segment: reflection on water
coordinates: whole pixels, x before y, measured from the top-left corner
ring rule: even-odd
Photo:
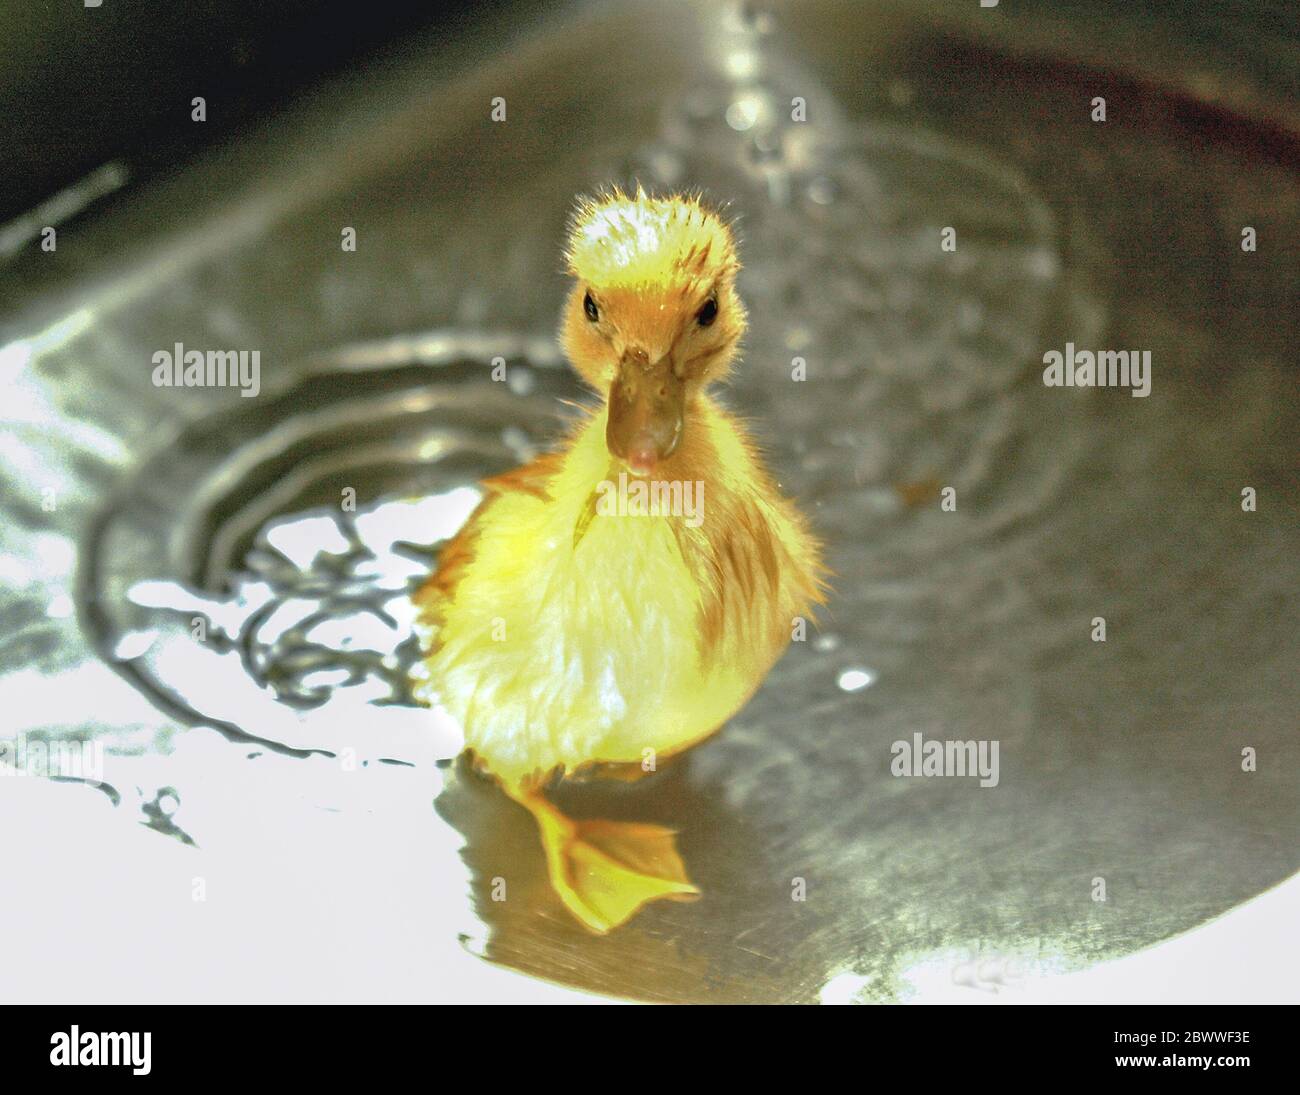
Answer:
[[[156,680],[170,682],[197,720],[234,725],[271,742],[335,753],[348,748],[365,764],[378,759],[411,763],[402,752],[436,726],[423,711],[412,718],[408,681],[416,653],[411,589],[428,573],[437,543],[457,531],[479,500],[476,489],[462,486],[421,500],[382,500],[364,512],[312,512],[273,521],[261,533],[245,560],[248,569],[232,576],[230,593],[220,597],[200,594],[177,582],[140,581],[128,589],[128,601],[172,621],[170,630],[130,631],[117,643],[118,652],[129,638],[149,634],[151,642],[129,655]],[[454,734],[439,743],[449,759],[461,746]]]

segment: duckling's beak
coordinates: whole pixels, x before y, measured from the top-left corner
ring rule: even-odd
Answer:
[[[609,451],[638,476],[647,476],[677,448],[682,434],[685,402],[685,384],[675,373],[669,356],[651,364],[645,350],[632,348],[623,355],[609,393],[606,440]]]

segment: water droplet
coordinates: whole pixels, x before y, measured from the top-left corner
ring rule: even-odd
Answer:
[[[866,688],[874,682],[877,676],[871,671],[864,668],[852,668],[842,671],[837,680],[837,684],[845,692],[856,692]]]
[[[751,95],[738,99],[728,106],[725,117],[728,125],[735,131],[744,132],[752,128],[758,120],[761,112],[761,105],[757,97]]]
[[[757,55],[753,50],[743,47],[738,47],[728,52],[725,59],[725,66],[729,76],[735,81],[748,81],[753,79],[757,72],[759,60]]]
[[[536,386],[536,379],[531,370],[523,366],[518,366],[508,371],[507,384],[513,394],[520,396],[526,396],[532,393]]]

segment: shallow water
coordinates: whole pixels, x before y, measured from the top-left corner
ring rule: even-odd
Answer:
[[[385,826],[379,875],[349,925],[365,925],[397,872],[408,905],[386,946],[392,978],[424,931],[502,964],[580,988],[655,999],[808,1000],[850,982],[857,999],[906,998],[916,969],[992,953],[1042,971],[1124,954],[1201,923],[1296,871],[1300,813],[1295,793],[1296,517],[1295,256],[1280,243],[1300,201],[1294,165],[1205,142],[1146,117],[1100,128],[1068,119],[1079,89],[1065,75],[1029,84],[997,66],[945,77],[903,65],[858,84],[803,57],[779,20],[728,20],[709,29],[717,68],[668,66],[648,100],[613,97],[595,134],[584,119],[540,150],[527,135],[489,151],[480,134],[454,166],[435,158],[446,135],[394,139],[422,116],[418,58],[384,78],[409,97],[379,125],[356,103],[353,135],[308,182],[209,215],[237,241],[214,257],[176,231],[45,329],[1,350],[23,388],[6,468],[14,501],[4,536],[11,638],[0,700],[40,706],[43,734],[104,740],[110,754],[99,787],[155,838],[258,855],[260,839],[231,840],[247,803],[261,803],[289,862],[304,814],[338,814],[356,856],[370,824]],[[836,592],[814,637],[793,646],[755,699],[724,731],[642,786],[572,785],[561,797],[576,812],[671,822],[704,901],[652,907],[610,938],[588,938],[549,894],[529,818],[458,764],[459,729],[411,701],[406,677],[416,655],[407,596],[476,502],[476,480],[524,461],[559,434],[567,400],[584,398],[549,336],[563,287],[556,259],[570,195],[629,173],[662,187],[703,186],[738,215],[751,334],[727,401],[751,420],[780,479],[826,542]],[[266,392],[259,397],[149,387],[146,346],[262,346]],[[1078,347],[1151,350],[1152,394],[1044,387],[1043,352]],[[891,776],[892,744],[923,737],[999,742],[999,784]],[[353,887],[345,861],[319,867],[336,902]],[[46,516],[31,488],[45,475],[65,508]],[[357,254],[336,254],[337,225],[360,221]],[[117,697],[101,666],[111,666],[147,704]],[[305,148],[322,122],[310,114],[290,130]],[[1261,251],[1241,253],[1239,226],[1258,226]],[[387,140],[390,158],[365,167],[358,153]],[[793,95],[809,103],[808,123],[785,122]],[[114,384],[69,378],[100,362]],[[538,72],[567,56],[558,35]],[[509,879],[509,901],[488,897],[496,877]],[[1240,771],[1246,746],[1262,758],[1257,773]],[[956,252],[937,246],[943,227],[957,228]],[[221,158],[195,171],[238,174]]]

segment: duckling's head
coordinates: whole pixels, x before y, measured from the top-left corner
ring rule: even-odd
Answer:
[[[611,453],[637,475],[649,475],[680,446],[697,395],[729,370],[746,326],[745,312],[733,285],[739,268],[732,231],[720,217],[691,196],[651,197],[639,188],[633,197],[617,191],[579,204],[572,225],[566,253],[569,271],[576,280],[565,305],[561,335],[566,354],[577,371],[608,399],[607,444]]]

